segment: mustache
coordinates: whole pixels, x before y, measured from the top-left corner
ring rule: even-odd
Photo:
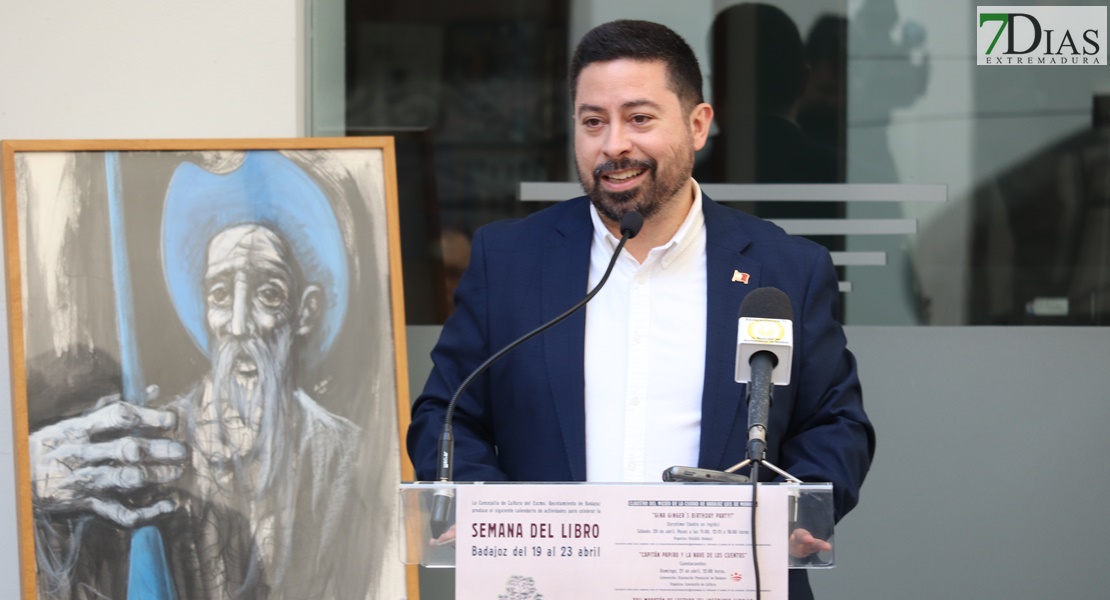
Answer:
[[[240,340],[231,338],[222,340],[217,348],[215,362],[217,372],[224,372],[220,374],[231,374],[234,364],[238,361],[248,360],[254,364],[261,374],[265,368],[274,368],[274,356],[267,346],[260,340],[254,337]]]
[[[607,174],[614,172],[631,169],[642,169],[654,171],[657,167],[657,162],[653,159],[646,159],[642,160],[626,158],[607,161],[597,166],[593,171],[594,178],[597,179]]]
[[[221,341],[218,347],[214,363],[213,381],[220,396],[232,400],[235,408],[245,417],[249,412],[249,395],[244,396],[237,380],[238,365],[242,362],[248,362],[254,366],[255,388],[257,392],[260,386],[264,389],[273,387],[281,376],[278,358],[267,344],[255,337],[245,339],[226,339]]]

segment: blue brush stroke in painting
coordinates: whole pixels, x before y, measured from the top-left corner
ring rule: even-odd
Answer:
[[[169,569],[165,553],[163,541],[159,530],[152,526],[145,526],[135,531],[132,536],[131,545],[131,559],[128,583],[128,600],[174,600],[176,596],[169,574]]]
[[[111,240],[112,264],[115,298],[115,305],[120,351],[120,361],[122,373],[122,393],[125,400],[132,403],[143,405],[146,399],[145,390],[138,354],[135,333],[132,288],[129,266],[123,212],[121,183],[119,177],[119,152],[107,152],[105,155]]]
[[[123,397],[125,401],[140,405],[146,405],[146,394],[138,355],[134,317],[132,291],[125,232],[118,152],[105,152],[113,275],[120,356]],[[176,600],[166,558],[161,532],[153,526],[143,526],[132,532],[129,567],[128,600]]]
[[[341,228],[331,203],[319,185],[291,160],[276,151],[247,151],[242,165],[227,174],[212,173],[192,163],[183,163],[175,171],[167,192],[162,222],[162,257],[167,287],[177,313],[197,347],[208,356],[212,350],[206,323],[204,276],[207,260],[207,245],[216,234],[229,227],[250,223],[261,224],[275,231],[291,249],[298,262],[299,270],[323,290],[325,303],[318,326],[302,355],[311,363],[321,361],[337,336],[348,306],[349,278],[347,251]]]

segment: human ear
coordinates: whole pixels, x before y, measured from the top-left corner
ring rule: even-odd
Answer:
[[[711,105],[703,102],[695,106],[690,115],[690,130],[693,137],[695,150],[699,150],[705,145],[713,118],[714,112]]]
[[[322,311],[323,297],[323,293],[320,287],[316,285],[310,284],[305,289],[302,294],[299,306],[296,314],[297,322],[296,334],[303,336],[309,335],[316,324]]]

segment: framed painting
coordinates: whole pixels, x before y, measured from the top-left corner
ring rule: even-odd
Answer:
[[[409,411],[395,161],[392,137],[269,140],[3,141],[4,222],[23,598],[267,599],[416,597],[416,573],[400,561],[398,483],[413,477],[400,446]]]

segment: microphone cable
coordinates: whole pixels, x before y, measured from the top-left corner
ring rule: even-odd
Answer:
[[[758,557],[757,530],[757,510],[758,502],[757,500],[759,461],[753,461],[750,471],[751,478],[752,492],[751,523],[751,544],[752,558],[755,581],[755,600],[761,600],[761,592],[760,573]]]
[[[449,402],[444,419],[444,430],[439,441],[439,466],[437,474],[440,482],[447,483],[453,480],[453,441],[452,423],[454,410],[461,395],[476,378],[483,373],[497,360],[520,345],[570,316],[582,307],[595,296],[608,279],[625,244],[639,233],[644,221],[643,216],[634,210],[623,215],[620,224],[621,238],[600,281],[583,299],[551,321],[543,324],[522,336],[487,359],[466,378],[459,386]]]

